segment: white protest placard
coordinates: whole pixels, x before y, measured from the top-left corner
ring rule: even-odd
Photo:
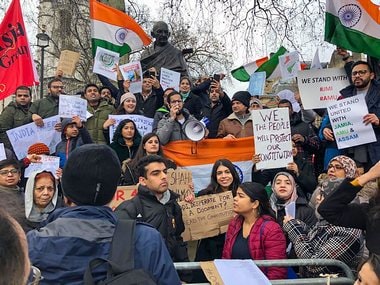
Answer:
[[[4,160],[6,159],[6,155],[4,145],[3,143],[0,143],[0,160]]]
[[[143,136],[147,133],[148,133],[152,132],[153,120],[153,118],[149,118],[141,115],[109,115],[109,119],[113,119],[117,122],[109,127],[110,143],[112,142],[112,139],[115,131],[120,122],[125,119],[129,119],[133,121],[136,125],[137,129],[139,132],[141,136]]]
[[[266,72],[254,72],[250,77],[248,91],[251,95],[251,96],[260,95],[264,95],[264,91],[266,79]]]
[[[331,68],[329,69],[323,69],[303,70],[298,72],[297,79],[299,90],[303,105],[304,109],[325,108],[332,102],[336,102],[336,101],[340,95],[339,91],[344,88],[350,84],[348,78],[347,74],[343,68]]]
[[[56,172],[59,167],[60,158],[55,156],[53,156],[41,155],[41,158],[40,163],[31,163],[25,170],[24,176],[26,177],[30,177],[30,173],[38,171],[39,172],[46,170],[44,171],[50,171],[55,177],[56,173]]]
[[[376,141],[376,137],[373,128],[371,124],[367,125],[363,124],[363,116],[368,114],[368,109],[366,104],[364,94],[359,95],[343,99],[329,105],[327,109],[337,145],[339,150],[349,147],[356,146]]]
[[[58,123],[60,123],[60,117],[58,115],[43,119],[44,127],[38,127],[34,122],[12,129],[11,129],[6,132],[9,139],[16,155],[18,159],[22,159],[27,155],[27,151],[30,145],[40,142],[46,144],[49,148],[51,153],[55,152],[55,148],[57,144],[61,141],[61,133],[56,131],[53,127]]]
[[[114,71],[115,65],[119,63],[119,54],[115,52],[99,47],[97,47],[96,52],[96,54],[94,60],[93,72],[97,74],[100,74],[108,78],[116,81],[117,77],[117,73],[118,72]]]
[[[255,146],[255,154],[260,155],[260,162],[256,164],[256,169],[267,169],[284,167],[289,163],[293,161],[292,150],[291,132],[289,118],[289,112],[287,108],[275,108],[271,109],[255,110],[251,111],[253,123],[253,127]]]
[[[301,70],[301,67],[299,59],[299,55],[297,51],[295,51],[279,56],[279,63],[281,74],[283,80],[287,80],[296,77],[299,70]]]
[[[62,118],[71,118],[74,116],[79,116],[82,122],[83,121],[87,121],[87,100],[74,96],[68,95],[62,95],[62,93],[59,97],[59,116]]]
[[[129,91],[133,93],[141,93],[142,91],[142,69],[140,61],[135,61],[137,62],[132,62],[119,66],[121,72],[123,76],[124,80],[129,80],[130,84]]]
[[[181,73],[173,71],[165,68],[161,68],[160,81],[160,83],[163,89],[164,90],[168,88],[173,88],[177,91],[179,91],[179,86]]]

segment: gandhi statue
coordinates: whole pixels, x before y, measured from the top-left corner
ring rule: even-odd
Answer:
[[[177,48],[170,44],[168,41],[170,34],[168,26],[165,22],[159,21],[153,26],[153,30],[151,32],[151,36],[155,39],[154,43],[143,52],[141,57],[141,61],[142,69],[146,70],[152,67],[156,68],[159,74],[162,67],[175,71],[180,72],[182,76],[188,76],[187,65],[183,56],[182,52]]]

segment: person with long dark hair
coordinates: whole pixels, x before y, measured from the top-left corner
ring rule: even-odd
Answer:
[[[268,196],[264,188],[261,184],[253,182],[245,182],[239,186],[234,197],[233,210],[237,214],[229,224],[222,256],[223,259],[248,259],[259,260],[286,259],[286,240],[280,225],[276,221],[272,210],[270,206]],[[260,268],[269,279],[285,279],[287,274],[287,269],[279,267],[270,267],[266,268]]]
[[[380,259],[379,255],[373,254],[372,254],[359,266],[358,273],[358,277],[354,285],[379,285],[380,283]]]

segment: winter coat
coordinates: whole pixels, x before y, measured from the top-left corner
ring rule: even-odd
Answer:
[[[154,113],[154,118],[152,128],[152,132],[156,133],[159,121],[162,119],[164,115],[169,113],[170,112],[166,106],[164,104],[163,106],[156,110],[155,115]]]
[[[164,92],[161,86],[157,89],[153,88],[151,93],[147,98],[145,102],[141,93],[137,93],[135,94],[137,103],[136,105],[136,109],[140,110],[145,117],[154,118],[155,113],[157,109],[161,107],[163,104],[163,94]]]
[[[203,116],[202,111],[202,104],[200,99],[198,95],[196,95],[191,92],[190,92],[188,96],[184,101],[184,103],[183,108],[187,109],[189,113],[193,116],[198,120],[201,120]]]
[[[74,149],[83,145],[93,143],[93,142],[89,133],[85,127],[81,126],[83,127],[78,129],[79,132],[77,137],[67,138],[65,134],[65,129],[68,124],[72,123],[72,119],[64,119],[62,122],[62,126],[61,141],[56,145],[55,154],[53,155],[60,157],[60,168],[63,168],[69,155]]]
[[[103,126],[104,122],[108,119],[108,115],[112,114],[115,110],[113,106],[109,105],[107,102],[102,100],[99,104],[97,108],[95,109],[88,104],[87,109],[88,112],[92,114],[92,115],[87,121],[85,125],[94,143],[101,144],[107,144],[106,140],[103,133]]]
[[[162,119],[159,121],[156,133],[159,138],[162,145],[165,145],[172,141],[183,140],[187,140],[189,139],[186,135],[183,130],[183,125],[180,124],[177,120],[173,120],[170,116],[170,113],[164,115]],[[185,123],[188,121],[192,120],[196,121],[196,119],[191,115],[186,111],[188,110],[183,109],[182,112],[185,118]]]
[[[293,245],[297,258],[304,259],[332,259],[339,260],[349,265],[352,269],[356,269],[362,253],[362,235],[361,230],[335,226],[324,220],[319,220],[311,229],[303,222],[296,219],[292,219],[283,226],[285,232],[287,232],[289,238]],[[338,268],[333,268],[321,266],[307,266],[304,274],[309,277],[317,277],[322,273],[337,273]]]
[[[29,123],[28,114],[28,109],[30,108],[31,104],[25,108],[15,102],[10,102],[7,107],[4,108],[0,116],[0,141],[4,143],[5,147],[10,148],[11,145],[7,136],[6,131],[23,125]]]
[[[45,226],[38,230],[30,231],[27,236],[31,263],[40,269],[44,278],[39,284],[66,284],[75,285],[83,284],[83,275],[90,261],[95,258],[108,258],[112,237],[114,233],[117,218],[109,207],[103,206],[78,206],[58,209],[50,215]],[[149,272],[158,284],[180,284],[180,282],[169,255],[157,231],[147,225],[137,223],[135,230],[134,253],[135,268],[141,268]],[[100,267],[94,275],[95,282],[104,279],[106,275],[106,268]]]
[[[222,138],[230,134],[234,135],[237,139],[238,138],[253,136],[253,123],[250,114],[245,114],[250,117],[248,119],[243,126],[238,118],[235,113],[231,113],[228,117],[222,120],[219,125],[217,135],[218,138]]]
[[[162,204],[156,197],[152,191],[139,184],[137,196],[130,200],[125,201],[116,208],[115,213],[119,218],[128,219],[136,219],[148,223],[158,230],[161,234],[166,243],[169,252],[172,257],[174,262],[188,261],[186,243],[183,242],[181,235],[184,230],[184,225],[182,217],[182,212],[180,207],[176,200],[179,195],[169,190],[170,199],[166,204]]]
[[[132,146],[130,146],[126,145],[124,138],[122,137],[121,130],[121,125],[119,125],[116,129],[116,130],[114,134],[113,141],[110,145],[110,146],[116,153],[121,163],[126,160],[129,159],[133,159],[137,151],[141,141],[141,136],[137,129],[135,130],[135,134],[133,138],[133,142]]]
[[[232,111],[231,105],[231,101],[227,94],[224,94],[224,96],[220,98],[219,102],[213,106],[211,106],[211,102],[210,102],[203,107],[203,115],[209,119],[209,123],[207,127],[209,131],[208,139],[209,138],[215,138],[217,137],[218,129],[220,122],[228,116]]]
[[[358,204],[350,202],[355,199],[357,193],[363,188],[360,186],[355,186],[350,183],[354,179],[345,178],[336,190],[330,193],[322,202],[319,206],[318,211],[326,220],[335,225],[345,227],[357,228],[365,231],[366,246],[370,253],[380,254],[380,242],[379,244],[380,235],[379,228],[380,230],[379,205],[374,202]]]
[[[250,251],[251,259],[257,260],[286,259],[286,242],[285,237],[281,228],[270,216],[262,215],[255,223],[252,227],[248,239],[248,246]],[[229,224],[222,256],[223,259],[232,259],[232,250],[237,236],[242,229],[243,217],[237,215]],[[267,268],[260,268],[269,279],[285,279],[287,274],[286,268],[282,267],[269,267]]]
[[[43,119],[57,115],[58,115],[59,99],[59,97],[57,98],[52,97],[49,93],[45,98],[40,99],[33,103],[31,107],[29,109],[29,122],[32,122],[32,114],[36,114],[43,118]]]

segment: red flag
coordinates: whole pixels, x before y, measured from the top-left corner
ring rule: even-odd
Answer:
[[[0,100],[5,98],[14,93],[15,89],[20,85],[31,86],[39,82],[36,70],[34,64],[26,32],[19,0],[13,0],[6,13],[0,26]]]

